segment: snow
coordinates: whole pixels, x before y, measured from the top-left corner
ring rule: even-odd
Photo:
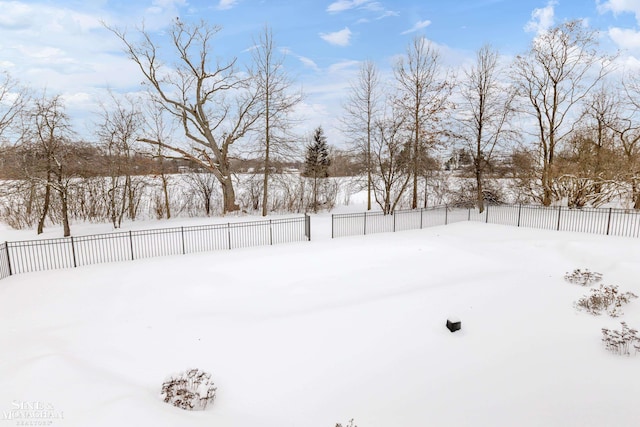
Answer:
[[[63,414],[63,419],[49,418],[51,426],[116,426],[333,427],[352,418],[358,427],[440,426],[640,426],[640,355],[628,357],[607,353],[601,341],[601,327],[620,329],[621,319],[633,327],[640,327],[640,301],[625,306],[623,318],[595,317],[575,310],[572,303],[589,290],[563,280],[564,274],[580,267],[603,273],[603,283],[619,285],[621,290],[640,294],[640,239],[540,230],[467,222],[419,230],[330,239],[330,215],[312,216],[312,241],[198,254],[173,256],[17,275],[0,281],[0,425],[19,425],[18,420],[6,420],[17,407],[33,401]],[[161,402],[160,387],[168,374],[196,367],[211,374],[217,388],[216,401],[204,411],[186,412]],[[463,328],[452,335],[444,325],[451,314],[463,320]]]

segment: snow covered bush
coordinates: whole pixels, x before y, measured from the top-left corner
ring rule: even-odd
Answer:
[[[603,285],[602,283],[598,289],[592,289],[589,295],[581,297],[575,304],[577,310],[584,310],[593,315],[600,315],[604,310],[612,317],[617,317],[623,314],[621,307],[625,304],[629,303],[631,299],[637,298],[637,295],[630,292],[620,293],[616,285]]]
[[[181,373],[171,376],[163,383],[161,395],[164,401],[184,410],[204,410],[208,404],[213,402],[216,394],[216,387],[211,379],[211,375],[198,369],[190,369]]]
[[[630,355],[632,350],[636,353],[640,352],[640,337],[636,334],[639,332],[635,329],[630,329],[625,322],[621,322],[622,327],[622,331],[611,330],[606,328],[602,328],[603,337],[602,340],[604,342],[606,349],[614,353],[622,355]]]
[[[354,419],[350,419],[348,424],[345,424],[344,427],[356,427],[358,426],[354,424]],[[339,423],[337,423],[335,427],[343,427],[343,425]]]
[[[597,272],[592,272],[587,269],[583,270],[579,269],[575,269],[572,273],[568,273],[564,276],[565,280],[571,283],[578,284],[584,286],[589,286],[596,283],[600,282],[602,279],[602,274]]]

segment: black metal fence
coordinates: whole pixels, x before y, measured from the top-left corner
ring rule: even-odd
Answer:
[[[8,242],[0,245],[0,279],[15,274],[46,270],[77,267],[92,264],[122,261],[161,256],[240,248],[310,240],[310,216],[302,217],[209,225],[143,230],[63,238]]]
[[[362,235],[424,228],[469,220],[470,210],[443,206],[435,207],[416,210],[397,210],[390,214],[386,215],[378,211],[359,213],[336,214],[332,215],[332,238],[354,235]]]
[[[476,209],[470,216],[470,220],[495,224],[563,231],[568,231],[628,237],[640,237],[640,212],[632,209],[598,208],[586,208],[576,209],[565,207],[550,207],[526,205],[489,205],[481,215]]]
[[[332,215],[332,237],[337,237],[417,229],[463,221],[478,221],[487,223],[553,230],[580,232],[628,237],[640,237],[640,212],[630,209],[617,209],[609,208],[603,209],[591,208],[573,209],[565,207],[550,207],[527,205],[489,205],[481,214],[477,208],[459,208],[443,206],[417,210],[406,210],[396,211],[389,215],[384,215],[380,212],[373,212]]]

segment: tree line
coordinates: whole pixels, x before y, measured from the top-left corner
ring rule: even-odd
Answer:
[[[0,137],[2,141],[2,174],[15,179],[9,190],[22,195],[24,208],[41,233],[54,202],[56,218],[69,234],[69,215],[70,197],[79,197],[78,179],[95,177],[102,212],[117,228],[124,218],[135,219],[146,175],[158,178],[157,211],[170,218],[169,176],[180,165],[201,173],[193,174],[194,188],[206,195],[219,190],[222,214],[249,208],[265,215],[276,205],[287,209],[293,202],[269,204],[278,181],[277,165],[296,163],[309,184],[308,196],[288,196],[299,209],[318,211],[328,204],[321,191],[336,193],[324,181],[334,170],[362,175],[367,194],[367,210],[377,204],[386,214],[401,206],[415,208],[428,204],[428,186],[445,167],[441,153],[453,147],[469,156],[467,172],[474,182],[472,201],[482,212],[490,179],[499,159],[508,158],[513,186],[521,200],[549,205],[560,202],[576,207],[597,206],[617,198],[632,200],[633,207],[640,210],[640,82],[634,74],[615,67],[615,58],[600,51],[597,33],[580,20],[566,22],[537,35],[527,50],[507,64],[496,49],[487,44],[478,50],[473,62],[457,71],[445,67],[438,47],[423,37],[414,38],[394,63],[390,74],[383,74],[376,63],[364,60],[344,100],[340,130],[348,139],[346,152],[329,148],[321,126],[307,137],[296,135],[296,109],[305,96],[285,70],[285,57],[278,48],[268,25],[253,41],[250,64],[242,68],[235,57],[226,60],[215,58],[215,38],[222,28],[205,22],[184,22],[176,18],[163,45],[144,29],[129,32],[108,26],[144,79],[144,97],[113,95],[104,102],[94,125],[95,142],[78,141],[59,95],[35,96],[5,72],[0,83]],[[242,167],[241,158],[251,158],[260,177],[249,182],[250,203],[237,194],[237,174]],[[80,203],[83,210],[91,210],[91,197]],[[211,213],[210,196],[205,211]]]

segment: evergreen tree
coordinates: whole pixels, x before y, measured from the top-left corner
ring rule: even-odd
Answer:
[[[318,181],[319,179],[328,177],[328,169],[330,165],[329,151],[322,127],[320,126],[314,130],[311,142],[306,146],[305,166],[303,176],[313,179],[313,198],[312,207],[314,212],[317,212],[318,204]]]

